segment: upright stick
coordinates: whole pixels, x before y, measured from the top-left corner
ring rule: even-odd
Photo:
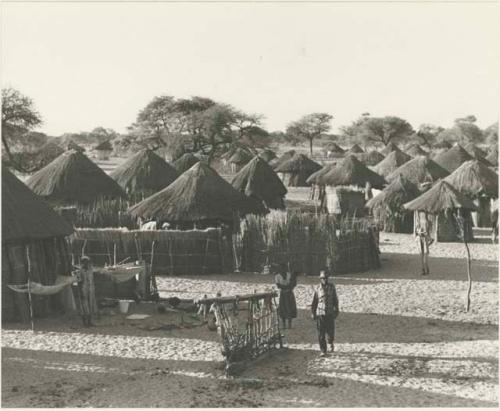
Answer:
[[[31,264],[29,254],[29,248],[27,244],[26,247],[27,264],[28,268],[28,298],[30,315],[31,329],[33,333],[34,331],[34,326],[32,298],[31,291]]]
[[[470,296],[471,292],[472,285],[471,268],[470,250],[466,239],[466,236],[464,234],[464,244],[466,249],[467,255],[467,266],[468,282],[468,287],[466,305],[466,312],[469,312],[471,300]]]

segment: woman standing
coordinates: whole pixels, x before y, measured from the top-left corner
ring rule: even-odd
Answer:
[[[292,324],[292,319],[297,317],[297,309],[295,297],[293,291],[296,285],[296,274],[291,274],[287,268],[286,264],[281,264],[280,267],[279,272],[275,277],[275,281],[276,285],[280,291],[278,313],[283,323],[283,328],[286,330],[288,322],[288,328],[291,328]]]

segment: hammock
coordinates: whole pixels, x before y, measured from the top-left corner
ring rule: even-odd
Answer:
[[[99,274],[100,273],[108,277],[113,281],[117,283],[120,283],[128,281],[137,275],[144,271],[144,266],[137,266],[132,264],[130,265],[123,265],[107,267],[99,270]]]
[[[9,288],[14,291],[20,293],[26,293],[30,292],[31,294],[44,296],[51,295],[58,293],[68,286],[77,281],[77,278],[72,276],[58,276],[54,285],[43,285],[39,283],[35,282],[29,282],[29,288],[28,284],[14,285],[8,285]]]

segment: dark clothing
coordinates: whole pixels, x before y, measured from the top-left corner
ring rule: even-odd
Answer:
[[[280,318],[285,319],[292,319],[297,317],[297,311],[296,300],[293,291],[296,285],[296,280],[295,276],[288,273],[284,278],[282,274],[276,275],[276,285],[280,290],[278,310],[278,314]]]
[[[334,340],[335,334],[335,317],[332,315],[321,315],[316,318],[318,334],[319,345],[322,352],[327,352],[327,340],[328,344],[332,344]],[[326,340],[326,334],[329,337]]]

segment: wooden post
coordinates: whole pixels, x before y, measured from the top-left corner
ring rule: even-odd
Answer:
[[[31,329],[33,333],[34,331],[33,306],[32,302],[31,287],[31,265],[29,253],[29,247],[30,246],[26,245],[26,252],[28,273],[28,282],[27,280],[28,288],[28,297],[29,307],[30,317]]]

